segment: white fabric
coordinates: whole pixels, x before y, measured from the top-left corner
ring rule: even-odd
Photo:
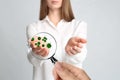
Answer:
[[[74,36],[78,36],[82,38],[86,39],[87,33],[87,24],[83,21],[79,21],[75,20],[75,19],[70,22],[66,22],[65,20],[61,20],[56,27],[49,19],[48,16],[46,18],[40,21],[35,22],[27,26],[26,31],[27,38],[28,40],[30,39],[36,34],[40,32],[47,32],[53,35],[55,38],[57,42],[57,49],[56,53],[54,57],[59,61],[63,61],[74,65],[80,67],[82,67],[82,63],[84,60],[86,56],[87,52],[86,47],[86,43],[84,46],[81,53],[75,54],[77,55],[69,56],[65,51],[65,47],[69,39]],[[33,66],[33,80],[54,80],[52,72],[52,70],[54,66],[54,64],[52,64],[50,60],[44,60],[44,61],[39,59],[39,56],[32,52],[31,48],[29,46],[28,51],[28,59]],[[38,57],[35,57],[36,56]]]

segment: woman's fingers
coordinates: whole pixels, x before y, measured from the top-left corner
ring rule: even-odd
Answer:
[[[73,55],[70,51],[66,53],[68,53],[68,55],[72,56]]]
[[[48,49],[44,48],[42,48],[40,52],[39,52],[41,56],[45,57],[46,56],[48,55]]]
[[[48,55],[49,51],[47,48],[43,48],[40,46],[41,47],[32,48],[32,51],[36,54],[41,56],[44,57]]]
[[[72,48],[76,53],[80,53],[81,52],[81,48],[80,48],[76,46],[75,46]]]
[[[83,48],[83,44],[81,43],[79,43],[78,42],[77,47],[82,48]]]
[[[74,55],[78,53],[77,51],[72,48],[71,48],[70,52],[72,52],[70,53]]]
[[[74,55],[81,52],[81,48],[80,48],[76,46],[72,47],[70,47],[65,51],[70,55]]]

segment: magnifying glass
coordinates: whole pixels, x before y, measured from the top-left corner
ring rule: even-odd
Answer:
[[[41,32],[39,33],[38,33],[31,38],[31,42],[33,42],[33,45],[37,46],[35,47],[40,47],[47,48],[49,51],[48,55],[44,57],[40,56],[38,58],[37,54],[35,57],[36,57],[41,60],[51,60],[51,61],[54,65],[56,61],[58,61],[55,57],[54,59],[55,52],[56,54],[57,47],[57,43],[54,37],[50,34],[46,32]]]

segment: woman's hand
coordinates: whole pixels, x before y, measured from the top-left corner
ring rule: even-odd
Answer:
[[[65,51],[70,55],[74,55],[81,52],[82,47],[83,49],[83,43],[84,45],[87,41],[85,39],[78,37],[74,37],[70,38],[65,48]]]
[[[34,53],[43,57],[47,56],[49,52],[48,48],[42,47],[41,46],[37,47],[32,44],[30,45],[32,49],[32,50]]]
[[[49,50],[45,45],[47,44],[41,40],[40,39],[39,41],[37,36],[34,36],[32,40],[31,38],[29,41],[30,46],[32,49],[32,50],[34,53],[43,57],[47,56],[49,52]]]

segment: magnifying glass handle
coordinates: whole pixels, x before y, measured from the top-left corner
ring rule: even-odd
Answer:
[[[55,62],[59,61],[52,56],[50,59],[51,60],[54,65],[55,63]]]

